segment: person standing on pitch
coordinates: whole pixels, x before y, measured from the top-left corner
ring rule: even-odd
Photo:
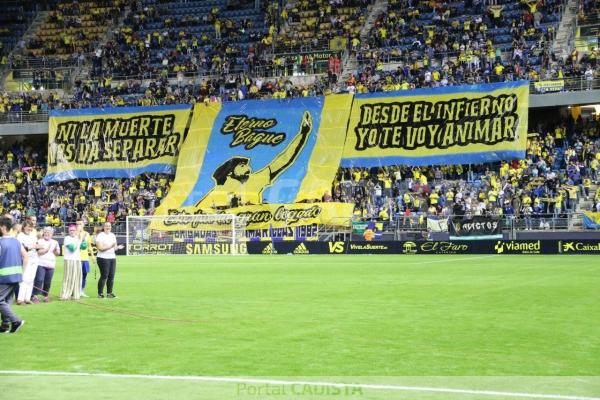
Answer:
[[[29,221],[32,225],[32,230],[30,234],[30,235],[35,238],[36,242],[40,237],[40,232],[38,232],[37,227],[37,217],[33,215],[31,215],[26,218],[26,221]]]
[[[64,242],[64,272],[61,292],[60,297],[61,300],[68,300],[70,299],[79,300],[81,293],[82,271],[80,257],[80,250],[85,250],[86,244],[81,242],[81,241],[77,235],[77,227],[74,225],[70,225],[68,229],[68,236],[65,237]]]
[[[56,260],[56,256],[60,255],[60,245],[56,240],[52,239],[53,231],[52,227],[44,227],[42,233],[42,238],[38,240],[38,245],[40,245],[38,252],[39,261],[36,276],[34,283],[34,295],[40,294],[44,296],[44,302],[49,302],[49,292],[52,280],[55,270]]]
[[[82,271],[82,280],[81,297],[87,298],[89,296],[85,294],[84,290],[86,286],[86,280],[87,276],[90,271],[90,262],[89,264],[90,257],[93,257],[92,248],[91,237],[89,233],[84,229],[84,224],[83,220],[77,220],[76,223],[78,236],[82,243],[86,244],[86,249],[82,249],[80,252]]]
[[[0,316],[1,320],[0,329],[0,333],[17,332],[24,325],[25,321],[20,319],[12,310],[10,306],[13,297],[22,279],[23,267],[27,268],[28,262],[28,258],[27,253],[20,243],[16,238],[8,236],[13,224],[11,218],[0,217],[0,232],[2,236],[0,239]]]
[[[116,237],[111,231],[112,225],[108,222],[103,225],[103,230],[96,237],[95,241],[98,252],[97,255],[97,263],[100,270],[101,276],[98,282],[98,298],[104,298],[104,287],[106,284],[107,293],[106,297],[111,298],[116,298],[116,296],[113,292],[114,278],[116,270],[116,255],[115,250],[124,248],[122,245],[117,245]]]
[[[17,238],[27,252],[28,256],[28,264],[23,272],[22,281],[20,284],[18,293],[17,302],[18,305],[35,303],[39,302],[38,298],[33,296],[33,292],[34,282],[38,266],[38,255],[37,251],[40,246],[37,243],[37,237],[33,234],[34,226],[29,220],[26,220],[22,228],[22,232],[18,233]]]

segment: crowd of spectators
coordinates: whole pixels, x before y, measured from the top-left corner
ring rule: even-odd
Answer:
[[[124,228],[124,222],[127,215],[151,215],[168,193],[173,176],[162,174],[144,174],[131,179],[87,179],[73,180],[57,183],[43,183],[47,162],[43,144],[35,146],[25,145],[21,143],[9,147],[0,151],[0,214],[10,213],[17,222],[30,215],[36,216],[40,224],[59,228],[75,222],[79,218],[90,226],[110,222],[116,225],[118,229]]]
[[[579,119],[568,118],[564,123],[549,126],[539,125],[540,133],[533,133],[528,140],[526,159],[489,164],[422,167],[346,168],[340,170],[333,184],[331,193],[324,196],[323,201],[338,201],[354,203],[356,217],[383,221],[396,220],[408,226],[417,226],[423,223],[428,216],[465,216],[484,215],[508,218],[522,222],[525,229],[536,229],[549,227],[549,220],[577,211],[600,211],[600,190],[590,192],[591,187],[600,183],[600,118]],[[587,210],[577,209],[580,199],[591,200],[591,207]]]
[[[23,0],[19,1],[9,0],[0,0],[0,8],[2,12],[0,15],[0,67],[7,64],[9,52],[17,46],[28,25],[33,18],[39,6],[35,0]]]
[[[64,54],[82,63],[91,62],[90,79],[76,80],[71,91],[59,96],[54,93],[3,96],[0,106],[0,118],[10,119],[10,115],[33,114],[54,109],[228,101],[263,98],[287,98],[347,92],[360,93],[523,79],[534,81],[578,77],[585,81],[588,89],[593,89],[600,72],[596,49],[581,55],[576,50],[565,60],[558,59],[548,49],[556,31],[562,0],[518,2],[506,0],[490,3],[474,0],[464,3],[446,3],[405,0],[390,0],[388,10],[379,16],[366,40],[361,41],[360,34],[371,0],[320,0],[314,4],[303,0],[287,2],[282,8],[278,1],[263,2],[262,10],[254,10],[254,2],[244,0],[215,2],[205,6],[197,2],[93,0],[76,3],[75,7],[67,7],[67,2],[60,1],[39,34],[54,35],[51,41],[42,40],[45,46],[63,47]],[[124,16],[124,22],[106,43],[87,54],[80,45],[95,43],[71,36],[95,25],[94,29],[111,25],[97,10],[112,9],[111,19],[116,14]],[[341,79],[343,66],[340,53],[330,52],[328,60],[318,53],[303,52],[302,46],[312,49],[326,47],[338,38],[358,57],[358,71]],[[48,88],[63,78],[59,70],[40,70],[32,86]],[[327,70],[327,75],[301,85],[295,84],[286,76],[308,74]],[[295,54],[278,54],[276,49],[289,47],[299,51]],[[583,6],[589,8],[596,3],[587,1]],[[63,46],[65,36],[70,47]]]
[[[386,11],[378,16],[370,33],[363,40],[360,35],[371,0],[293,0],[280,7],[280,1],[264,1],[262,10],[254,10],[254,0],[230,0],[203,5],[199,2],[96,0],[69,2],[60,0],[34,38],[26,44],[26,54],[39,57],[60,55],[81,63],[91,62],[90,79],[75,81],[72,92],[62,95],[51,91],[1,95],[0,117],[76,108],[237,101],[247,99],[273,98],[280,99],[350,92],[359,93],[527,79],[533,81],[578,77],[587,81],[590,90],[600,73],[597,48],[580,55],[576,50],[563,61],[550,51],[560,16],[562,0],[438,2],[434,1],[390,0]],[[360,217],[385,219],[401,214],[409,224],[430,215],[506,215],[510,216],[555,215],[576,210],[577,201],[598,178],[599,149],[597,120],[567,120],[564,126],[540,128],[528,141],[527,159],[497,164],[415,168],[341,169],[330,193],[322,200],[353,202]],[[150,215],[169,190],[170,176],[144,175],[135,179],[78,181],[47,185],[41,182],[45,172],[44,151],[19,145],[1,154],[2,210],[21,215],[36,214],[39,220],[57,226],[80,216],[89,222],[122,221],[126,215]],[[329,59],[316,59],[312,50],[341,45],[358,58],[359,70],[343,80],[341,53],[329,52]],[[34,89],[62,79],[56,70],[42,70],[34,76]],[[323,65],[327,73],[310,84],[296,85],[286,76],[318,73]],[[96,43],[122,15],[125,21],[101,47]],[[597,7],[597,1],[582,1],[580,16]]]
[[[385,221],[398,221],[408,227],[421,225],[428,216],[457,216],[488,215],[513,219],[521,222],[526,229],[537,229],[547,227],[550,221],[575,211],[600,211],[600,190],[589,190],[600,183],[600,118],[568,119],[560,124],[538,126],[538,133],[530,135],[525,159],[499,163],[419,167],[393,166],[382,168],[341,168],[333,182],[331,192],[325,194],[321,201],[354,202],[356,218]],[[0,158],[0,213],[10,213],[17,221],[29,215],[35,215],[41,224],[60,228],[80,217],[90,225],[113,221],[117,226],[129,215],[151,215],[168,193],[173,176],[147,173],[131,179],[85,179],[47,184],[43,182],[46,164],[44,144],[34,145],[17,144],[1,150]],[[581,199],[591,200],[591,205],[588,210],[577,208]]]
[[[480,75],[466,70],[459,65],[447,65],[441,70],[424,70],[415,65],[405,65],[391,71],[378,71],[367,68],[358,75],[352,75],[340,85],[336,85],[337,75],[331,72],[326,76],[316,77],[312,83],[297,85],[286,77],[266,79],[258,78],[243,74],[236,74],[195,79],[182,78],[174,81],[165,77],[152,80],[131,79],[114,81],[110,76],[83,82],[79,80],[75,82],[72,93],[59,95],[57,91],[6,93],[0,96],[0,119],[18,121],[23,113],[28,114],[45,113],[51,110],[77,109],[95,107],[116,107],[130,105],[159,105],[170,104],[237,101],[249,99],[283,99],[342,93],[364,93],[382,91],[407,90],[428,87],[441,87],[462,84],[482,83],[492,81],[493,72]],[[584,71],[576,65],[559,69],[559,76],[565,76],[565,70],[571,76],[578,76],[585,80],[586,89],[597,88],[596,78],[600,73],[600,67],[589,67]],[[502,78],[510,80],[517,78],[508,72]],[[543,79],[552,79],[550,75]]]
[[[49,12],[47,18],[38,29],[35,35],[26,44],[25,55],[37,57],[50,55],[68,58],[74,53],[88,53],[93,51],[95,46],[106,32],[111,23],[115,23],[124,12],[126,4],[126,0],[85,0],[73,1],[59,0],[53,11]]]
[[[321,49],[329,47],[332,40],[341,40],[341,43],[348,43],[360,37],[361,30],[365,23],[369,5],[373,4],[374,0],[319,0],[313,1],[302,0],[291,3],[281,10],[279,22],[280,29],[274,36],[274,47],[278,53],[300,52],[312,49]]]
[[[367,40],[363,43],[356,41],[351,44],[360,65],[359,71],[348,79],[347,84],[352,90],[363,91],[391,90],[521,80],[539,81],[561,79],[572,77],[587,80],[587,89],[593,88],[595,78],[600,76],[596,48],[581,56],[576,50],[564,61],[551,52],[551,42],[556,36],[562,1],[511,1],[485,2],[474,0],[463,3],[417,2],[406,0],[392,0],[387,11],[379,16]],[[391,61],[398,66],[392,70],[384,66]]]

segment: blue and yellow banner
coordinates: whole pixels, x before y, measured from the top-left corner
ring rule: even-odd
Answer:
[[[583,217],[583,224],[586,229],[600,229],[600,212],[595,212],[585,211]]]
[[[269,100],[199,104],[195,106],[188,137],[181,151],[176,177],[169,194],[156,213],[161,214],[228,212],[243,212],[242,206],[280,205],[309,201],[319,201],[329,191],[341,160],[346,127],[352,100],[352,95],[341,95],[287,100]],[[344,208],[346,216],[351,216],[351,211]],[[250,213],[261,213],[255,207]],[[311,217],[309,224],[319,219]]]
[[[48,171],[44,181],[49,182],[91,178],[130,178],[145,172],[164,173],[174,173],[189,117],[191,105],[174,105],[154,107],[133,107],[52,111],[49,121]]]
[[[483,163],[524,157],[527,137],[527,121],[529,84],[526,80],[494,84],[487,84],[364,94],[355,95],[351,113],[342,163],[344,167],[368,167],[392,165],[406,165],[417,166],[426,165]]]
[[[284,228],[322,225],[350,227],[354,208],[353,203],[320,202],[314,203],[272,204],[250,205],[220,210],[216,213],[234,215],[238,217],[238,225],[243,226],[245,230],[257,230],[280,229]],[[191,217],[188,211],[171,209],[169,216],[160,221],[152,221],[154,228],[164,230],[191,230],[195,229],[216,230],[230,230],[232,221],[225,219],[218,222],[207,222],[203,214],[214,214],[214,210],[197,210]],[[253,238],[252,233],[247,238]]]

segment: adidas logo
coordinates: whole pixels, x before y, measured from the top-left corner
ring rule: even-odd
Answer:
[[[293,254],[310,254],[304,243],[301,243],[294,249]]]
[[[272,243],[270,243],[263,249],[262,254],[277,254],[277,252],[275,248],[274,248]]]

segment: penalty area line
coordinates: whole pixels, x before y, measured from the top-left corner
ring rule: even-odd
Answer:
[[[451,388],[373,384],[310,381],[302,381],[233,377],[205,376],[180,376],[132,374],[93,373],[79,372],[36,371],[0,370],[0,375],[33,376],[85,377],[99,377],[104,378],[129,379],[204,382],[246,384],[279,385],[288,386],[299,385],[320,386],[340,388],[354,388],[387,391],[396,391],[430,393],[460,394],[497,397],[503,397],[556,400],[600,400],[600,398],[572,395],[529,393],[488,390],[463,389]]]

